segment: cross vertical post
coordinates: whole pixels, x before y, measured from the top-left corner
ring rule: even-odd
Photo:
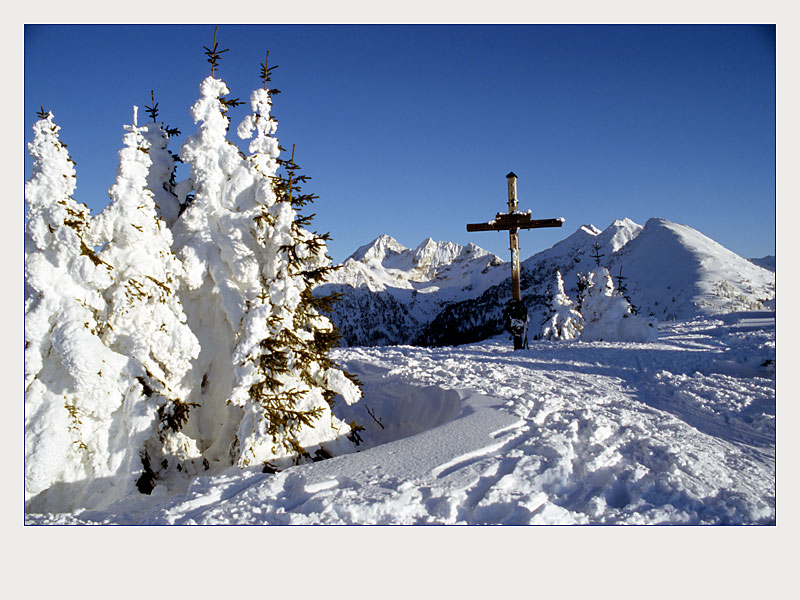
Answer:
[[[528,322],[527,309],[521,298],[521,283],[519,253],[519,230],[550,227],[561,227],[564,222],[563,218],[532,220],[530,211],[523,213],[518,210],[517,189],[517,176],[511,171],[507,176],[508,188],[508,213],[497,213],[495,219],[486,223],[467,224],[467,232],[482,231],[509,231],[512,278],[512,299],[508,304],[506,311],[509,328],[514,338],[514,349],[518,350],[527,347],[527,326]]]
[[[519,229],[512,226],[509,230],[509,235],[511,258],[512,280],[512,296],[513,300],[521,301],[520,263],[519,262]],[[516,183],[517,177],[512,171],[507,175],[508,187],[508,215],[515,215],[518,211],[518,207]]]

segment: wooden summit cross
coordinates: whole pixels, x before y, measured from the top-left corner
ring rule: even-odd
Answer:
[[[560,227],[564,224],[564,218],[540,219],[532,219],[530,211],[523,213],[518,210],[516,183],[517,176],[512,172],[507,175],[508,183],[508,213],[497,213],[495,219],[486,223],[466,224],[467,232],[484,231],[498,231],[509,230],[512,277],[512,300],[506,310],[510,318],[515,350],[523,349],[527,340],[527,310],[521,300],[520,268],[519,255],[519,238],[518,233],[520,229],[526,229]]]

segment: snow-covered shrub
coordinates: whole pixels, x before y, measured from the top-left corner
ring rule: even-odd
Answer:
[[[556,270],[555,282],[550,287],[549,294],[551,304],[549,314],[543,325],[539,338],[543,340],[568,340],[578,338],[584,326],[583,317],[574,307],[573,303],[567,295],[564,289],[564,283],[560,271]]]
[[[630,305],[623,296],[615,292],[614,285],[607,269],[601,267],[588,274],[586,280],[588,287],[582,302],[581,313],[585,322],[581,338],[585,341],[615,341],[644,342],[658,340],[658,324],[654,318],[637,316],[632,313]]]

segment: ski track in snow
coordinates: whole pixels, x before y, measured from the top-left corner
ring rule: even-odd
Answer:
[[[363,411],[356,420],[365,427],[363,451],[270,474],[231,470],[221,475],[196,478],[184,496],[137,498],[111,512],[78,512],[71,515],[27,515],[28,523],[235,524],[766,524],[775,522],[775,344],[774,313],[741,313],[662,325],[658,342],[645,344],[561,342],[536,342],[528,350],[514,352],[506,339],[496,339],[468,346],[444,348],[397,347],[336,349],[334,359],[364,382],[364,401],[387,428],[383,430]],[[416,422],[390,432],[390,423],[407,413],[415,414]]]

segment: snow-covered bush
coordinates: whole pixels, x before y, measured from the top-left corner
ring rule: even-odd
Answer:
[[[28,210],[25,240],[25,313],[26,501],[28,510],[70,510],[79,506],[98,508],[136,490],[149,494],[160,483],[170,489],[182,479],[202,471],[261,464],[267,470],[352,450],[356,435],[331,412],[336,396],[350,404],[361,398],[358,384],[328,358],[339,334],[323,313],[331,299],[312,296],[311,289],[333,269],[325,252],[327,237],[305,229],[312,219],[297,212],[316,198],[300,191],[305,180],[293,158],[282,161],[271,110],[270,67],[262,66],[263,87],[251,94],[251,112],[237,130],[243,139],[252,138],[248,157],[227,139],[228,109],[242,103],[225,98],[228,86],[214,75],[220,55],[215,42],[208,54],[213,74],[202,82],[192,114],[200,129],[180,148],[180,158],[190,169],[188,181],[174,182],[174,156],[166,149],[170,131],[156,121],[155,100],[148,110],[154,122],[138,126],[135,106],[133,124],[126,127],[116,182],[109,190],[111,204],[95,218],[72,198],[76,173],[50,113],[41,112],[29,150],[34,160],[33,175],[24,188]],[[191,191],[194,199],[186,206],[179,201]]]
[[[551,304],[549,314],[543,325],[539,338],[543,340],[567,340],[579,338],[584,325],[583,317],[574,307],[573,303],[567,295],[564,289],[564,283],[560,271],[556,270],[555,282],[550,287],[549,294]]]
[[[581,313],[585,322],[581,338],[585,341],[615,341],[644,342],[658,340],[658,324],[655,318],[637,316],[632,313],[630,304],[622,295],[615,292],[614,285],[607,269],[601,267],[586,275],[587,288],[581,304]]]

